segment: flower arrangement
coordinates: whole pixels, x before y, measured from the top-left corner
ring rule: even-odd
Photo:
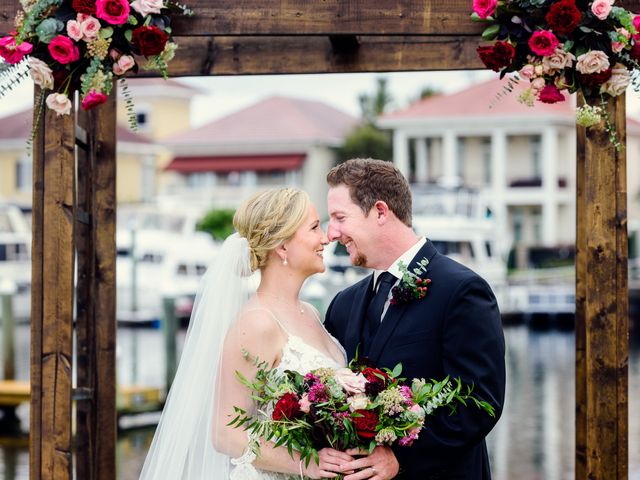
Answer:
[[[481,37],[491,44],[478,46],[477,53],[486,67],[500,73],[501,78],[512,71],[515,75],[506,90],[512,90],[514,80],[524,79],[529,80],[528,88],[517,97],[522,103],[532,106],[536,100],[545,103],[554,103],[566,100],[563,92],[581,92],[586,99],[600,96],[601,104],[606,104],[606,98],[620,96],[631,82],[636,86],[640,56],[640,18],[621,7],[614,6],[614,0],[473,0],[473,20],[488,23]],[[607,130],[617,148],[621,147],[617,140],[604,108],[596,105],[587,106],[577,112],[577,123],[587,127],[599,124],[604,116]]]
[[[27,68],[34,83],[43,89],[42,101],[59,115],[70,114],[72,93],[79,90],[82,109],[88,110],[105,102],[116,80],[124,77],[127,72],[137,72],[138,68],[159,70],[163,77],[168,77],[167,63],[174,57],[177,46],[171,39],[171,14],[174,10],[189,16],[194,13],[185,6],[170,0],[20,0],[23,10],[18,12],[15,19],[15,31],[0,39],[0,55],[7,64],[1,65],[4,79],[11,78],[15,83],[23,79]],[[11,88],[12,83],[0,89],[1,95]],[[130,120],[133,114],[129,97],[127,97]]]
[[[426,273],[429,262],[427,258],[423,257],[418,263],[417,267],[414,268],[413,272],[409,272],[407,266],[402,262],[399,263],[399,268],[403,275],[399,285],[392,287],[392,297],[389,304],[397,305],[408,303],[414,300],[419,300],[426,296],[431,279],[420,276]]]
[[[408,383],[401,377],[401,364],[392,370],[375,368],[368,360],[355,358],[345,369],[320,368],[305,375],[292,371],[282,372],[256,360],[258,371],[253,383],[237,372],[241,382],[250,389],[257,404],[257,413],[254,417],[241,408],[235,407],[236,416],[229,424],[235,427],[242,427],[250,432],[250,448],[259,455],[259,439],[271,440],[278,446],[285,446],[289,452],[298,451],[307,467],[312,458],[318,463],[318,450],[327,447],[343,450],[355,448],[371,451],[378,445],[392,445],[409,446],[418,438],[427,418],[440,408],[446,406],[455,412],[457,405],[471,402],[492,416],[496,415],[493,406],[471,395],[472,387],[464,387],[459,380],[426,381],[422,379],[414,379]]]

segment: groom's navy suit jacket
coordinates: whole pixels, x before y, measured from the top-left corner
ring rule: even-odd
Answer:
[[[432,280],[425,298],[400,305],[391,305],[367,348],[369,358],[379,367],[393,368],[398,362],[402,363],[402,377],[441,380],[447,375],[474,386],[473,394],[492,404],[496,410],[495,419],[472,405],[461,407],[452,416],[446,407],[434,417],[429,418],[418,440],[410,447],[393,447],[401,468],[399,479],[446,479],[485,480],[490,478],[490,472],[485,437],[495,424],[502,411],[505,388],[505,347],[501,320],[495,297],[487,283],[472,271],[438,252],[428,240],[409,266],[410,272],[424,256],[429,260],[428,271],[423,276]],[[373,294],[373,275],[336,294],[328,309],[325,324],[329,332],[335,336],[345,348],[349,358],[353,358],[358,346],[361,353],[367,306]]]

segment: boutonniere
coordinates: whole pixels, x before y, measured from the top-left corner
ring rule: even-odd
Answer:
[[[398,267],[402,273],[402,277],[400,283],[392,289],[392,296],[390,303],[394,305],[409,303],[410,301],[422,299],[426,296],[431,279],[424,276],[427,272],[427,267],[430,261],[424,256],[418,263],[417,268],[416,266],[411,273],[406,265],[400,261]]]

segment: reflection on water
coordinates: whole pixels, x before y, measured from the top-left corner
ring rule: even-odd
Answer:
[[[529,480],[573,480],[574,448],[574,332],[534,332],[523,326],[505,327],[507,347],[507,397],[503,416],[488,438],[494,480],[524,479]],[[158,330],[121,328],[118,332],[118,376],[122,384],[137,383],[155,386],[162,386],[164,361],[162,332]],[[632,337],[630,347],[629,372],[629,479],[640,479],[640,339]],[[121,480],[137,480],[154,429],[145,429],[121,433],[118,443],[116,479]],[[0,478],[8,480],[28,480],[28,456],[27,449],[2,447],[0,458]],[[24,360],[17,373],[22,378],[27,378],[28,358],[28,328],[22,325],[19,329],[18,356]],[[183,340],[184,331],[179,340],[180,345]]]

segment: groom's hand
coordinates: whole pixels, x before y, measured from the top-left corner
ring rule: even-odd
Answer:
[[[345,476],[343,480],[360,480],[364,479],[381,480],[386,480],[394,478],[399,473],[399,464],[392,450],[386,446],[377,446],[369,456],[367,452],[356,449],[347,450],[346,453],[350,455],[366,455],[342,466],[345,471],[354,470],[357,472]]]

